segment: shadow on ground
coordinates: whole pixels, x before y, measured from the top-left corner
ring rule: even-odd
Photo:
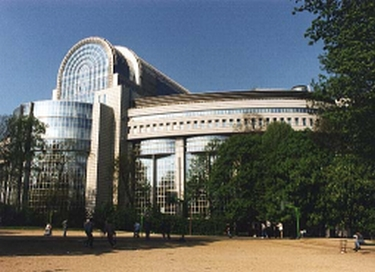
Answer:
[[[93,249],[85,246],[85,237],[60,237],[54,236],[50,237],[36,236],[25,236],[19,235],[14,236],[9,232],[5,235],[0,232],[0,256],[43,256],[76,255],[98,255],[123,251],[165,249],[184,247],[203,246],[221,239],[220,237],[189,237],[182,241],[177,236],[169,240],[165,240],[160,237],[152,237],[149,241],[143,238],[123,237],[117,237],[116,244],[114,248],[111,247],[105,237],[95,237]],[[13,234],[17,234],[16,230]]]

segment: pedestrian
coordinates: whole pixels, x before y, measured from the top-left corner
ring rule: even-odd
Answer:
[[[161,226],[162,235],[163,239],[168,238],[166,239],[170,240],[170,224],[168,219],[163,219]]]
[[[280,221],[277,225],[277,226],[279,233],[281,239],[283,239],[283,225]]]
[[[63,233],[63,237],[66,237],[68,225],[68,221],[66,218],[65,221],[64,219],[62,223]]]
[[[226,226],[226,235],[230,238],[232,238],[231,227],[229,223],[227,223]]]
[[[149,240],[150,238],[151,226],[151,222],[149,218],[146,218],[146,220],[144,222],[145,236],[146,240]]]
[[[261,225],[261,237],[263,238],[267,237],[266,225],[262,222]]]
[[[52,225],[49,223],[47,223],[45,229],[44,236],[52,236]]]
[[[354,241],[354,249],[352,249],[356,251],[356,252],[361,249],[361,244],[365,243],[364,242],[363,237],[360,232],[356,232],[353,236],[355,240]]]
[[[272,232],[271,223],[268,219],[266,222],[266,237],[268,238],[272,237]]]
[[[139,222],[135,222],[134,227],[134,232],[133,237],[135,238],[139,238],[140,236],[139,237],[140,229],[140,224]]]
[[[85,243],[86,247],[88,247],[92,248],[93,246],[93,227],[94,227],[93,223],[91,219],[87,219],[85,223],[84,224],[84,230],[87,237],[87,239]]]
[[[108,235],[107,236],[107,239],[109,243],[112,247],[114,247],[116,243],[116,233],[112,224],[108,221],[105,222],[104,230],[104,234]]]

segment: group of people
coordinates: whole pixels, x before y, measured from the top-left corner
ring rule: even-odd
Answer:
[[[259,235],[263,238],[269,238],[273,236],[273,237],[278,238],[283,238],[283,225],[281,222],[277,223],[271,223],[271,222],[267,220],[267,221],[261,223],[261,235]]]
[[[84,230],[87,238],[85,242],[85,246],[88,247],[92,248],[94,239],[93,235],[94,225],[93,221],[89,217],[84,224]],[[106,221],[103,228],[102,229],[103,234],[107,236],[107,239],[110,245],[113,247],[116,245],[116,232],[113,226],[110,222],[111,221]]]
[[[170,239],[171,228],[170,223],[169,221],[162,221],[160,227],[160,229],[163,239]],[[151,222],[147,217],[143,223],[143,228],[145,235],[146,240],[148,240],[150,239],[151,227]],[[139,222],[135,222],[134,226],[133,237],[136,238],[140,238],[141,227],[142,227],[140,223]]]

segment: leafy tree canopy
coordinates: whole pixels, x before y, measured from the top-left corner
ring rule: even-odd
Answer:
[[[375,158],[375,148],[373,141],[375,133],[375,2],[371,0],[296,0],[297,5],[295,12],[307,11],[313,14],[315,18],[305,34],[310,40],[310,44],[322,42],[324,51],[319,58],[326,75],[321,75],[318,83],[314,86],[318,98],[337,102],[337,107],[325,107],[321,113],[323,125],[319,128],[328,129],[336,136],[340,135],[341,144],[337,146],[341,152],[357,153],[371,158]]]

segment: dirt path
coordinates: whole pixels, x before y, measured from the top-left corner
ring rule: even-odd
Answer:
[[[109,271],[114,272],[133,271],[231,271],[265,271],[269,272],[292,271],[353,271],[370,272],[375,271],[375,246],[367,246],[357,253],[352,251],[353,241],[348,239],[348,248],[345,254],[340,253],[340,239],[308,239],[294,240],[258,239],[243,237],[235,237],[231,239],[224,237],[210,237],[202,236],[186,237],[186,242],[179,241],[176,235],[169,241],[162,240],[160,235],[154,235],[148,242],[144,238],[136,239],[132,238],[130,233],[118,233],[116,248],[111,248],[105,238],[95,232],[94,249],[84,247],[84,234],[80,231],[70,231],[67,238],[63,239],[61,231],[55,231],[53,237],[42,237],[44,231],[0,230],[0,271],[5,272],[60,272],[69,271],[80,272],[85,271],[94,272]]]

